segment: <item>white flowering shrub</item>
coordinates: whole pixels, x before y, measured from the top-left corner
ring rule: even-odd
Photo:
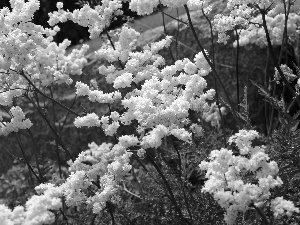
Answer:
[[[264,47],[268,45],[266,38],[264,22],[268,30],[272,44],[275,45],[281,45],[285,27],[287,29],[286,32],[290,39],[297,40],[298,35],[299,17],[299,1],[292,2],[274,1],[228,1],[227,6],[229,13],[227,14],[219,14],[214,17],[214,28],[218,33],[218,41],[226,44],[229,38],[228,32],[237,29],[239,34],[239,41],[241,46],[251,44],[255,44],[261,47]],[[287,20],[285,15],[289,16]],[[236,41],[233,46],[236,46]]]
[[[108,83],[113,83],[114,89],[120,89],[134,86],[133,91],[129,92],[122,98],[120,91],[106,94],[99,90],[91,90],[89,86],[80,82],[76,82],[77,96],[88,96],[89,101],[110,104],[120,99],[126,111],[120,115],[116,112],[112,112],[111,118],[104,116],[100,118],[95,114],[89,114],[75,119],[75,126],[79,127],[86,126],[101,126],[107,135],[111,136],[115,135],[120,124],[129,125],[135,120],[139,125],[137,129],[139,134],[144,134],[135,145],[140,144],[144,149],[151,148],[158,148],[161,144],[161,139],[169,135],[173,135],[179,139],[189,143],[191,137],[191,133],[183,127],[189,125],[188,116],[188,111],[191,110],[201,113],[209,110],[208,100],[212,100],[216,92],[212,89],[204,91],[207,85],[203,77],[210,71],[204,60],[201,52],[195,56],[194,63],[187,59],[180,60],[176,61],[174,65],[166,66],[162,69],[158,68],[164,65],[164,59],[157,53],[164,47],[168,47],[171,41],[170,36],[150,46],[145,46],[142,52],[134,52],[131,46],[134,46],[134,42],[139,34],[135,31],[125,26],[120,33],[119,41],[115,43],[115,48],[107,46],[105,46],[96,52],[96,58],[102,58],[109,54],[109,62],[120,60],[122,68],[118,69],[112,65],[107,67],[101,66],[99,71],[105,75]],[[154,129],[146,134],[145,129]],[[112,120],[111,124],[108,119]]]
[[[10,122],[4,122],[0,125],[1,129],[0,134],[1,135],[7,136],[9,133],[14,132],[18,132],[20,128],[21,129],[29,129],[32,125],[32,124],[29,119],[25,119],[25,117],[24,113],[20,107],[18,106],[16,107],[12,107],[10,111],[12,118]],[[3,119],[1,118],[0,118],[1,120]]]
[[[227,224],[234,224],[239,211],[244,213],[252,207],[257,207],[259,211],[266,207],[270,207],[274,213],[274,217],[277,218],[287,215],[289,218],[295,212],[299,213],[299,209],[295,207],[291,201],[284,200],[282,196],[275,199],[270,199],[272,189],[283,184],[282,180],[277,176],[279,171],[277,163],[269,158],[265,151],[265,146],[252,146],[252,141],[259,137],[257,132],[252,130],[248,131],[244,130],[240,130],[239,132],[229,138],[229,143],[236,145],[239,151],[239,155],[235,156],[232,151],[225,148],[212,151],[209,156],[210,162],[202,161],[200,165],[201,170],[206,170],[206,176],[208,179],[201,191],[210,193],[222,208],[226,209],[225,220]]]
[[[49,14],[50,19],[49,19],[48,23],[52,26],[60,22],[66,22],[67,20],[71,20],[76,23],[82,26],[89,28],[90,38],[92,39],[98,37],[103,30],[111,23],[114,17],[122,14],[122,11],[119,9],[122,7],[121,0],[116,0],[112,1],[108,0],[104,0],[101,5],[97,5],[93,10],[87,3],[79,10],[74,10],[73,12],[65,11],[63,9],[63,3],[59,2],[57,5],[58,11]]]
[[[0,197],[0,225],[85,224],[223,224],[299,224],[299,201],[296,188],[290,187],[299,180],[298,149],[297,129],[299,112],[289,113],[299,103],[299,68],[287,61],[281,64],[282,56],[288,54],[288,42],[296,42],[298,35],[299,5],[298,1],[227,1],[226,13],[216,13],[219,1],[173,0],[122,0],[80,1],[81,7],[70,12],[61,1],[56,4],[57,11],[49,13],[49,28],[45,28],[32,22],[40,6],[40,0],[10,0],[10,8],[5,7],[0,10],[0,140],[7,143],[0,146],[28,171],[27,175],[21,176],[22,182],[34,191],[22,206]],[[270,101],[270,114],[265,104],[266,134],[265,145],[256,142],[264,138],[252,127],[246,90],[241,105],[239,95],[239,48],[253,43],[262,48],[268,46],[275,68],[271,76],[265,77],[265,86],[269,77],[270,83],[279,84],[280,79],[284,81],[283,91],[288,88],[293,97],[290,104],[286,104],[284,97],[279,101],[274,92],[253,82],[265,96],[265,102]],[[137,46],[142,35],[127,23],[113,33],[108,30],[112,22],[123,15],[123,4],[138,15],[147,15],[159,10],[162,14],[165,35],[158,40],[142,46]],[[224,43],[232,41],[230,34],[235,31],[237,93],[237,101],[231,99],[232,87],[226,87],[219,75],[217,57],[214,51],[214,33],[218,32],[218,41]],[[55,25],[70,21],[88,29],[91,39],[102,37],[104,41],[98,49],[87,57],[88,45],[68,51],[71,43],[68,39],[56,44],[53,40],[60,29]],[[181,23],[189,26],[193,36],[197,44],[193,57],[179,57],[179,45],[187,46],[174,36],[169,35],[164,16],[169,16],[178,22],[177,33]],[[199,39],[193,22],[200,13],[210,26],[212,52],[208,53]],[[187,21],[165,13],[163,8],[185,8]],[[279,139],[276,135],[277,129],[282,133],[281,138],[286,138],[290,150],[285,153],[280,144],[273,142]],[[93,61],[102,62],[97,65],[97,76],[91,76],[86,69]],[[273,125],[275,109],[279,110],[280,126]],[[273,50],[273,45],[282,45],[278,60]],[[1,176],[6,184],[0,193],[11,187],[5,176]],[[163,57],[162,51],[168,51],[167,56]],[[168,64],[168,56],[174,61]],[[290,168],[288,173],[283,172],[285,168]]]
[[[98,213],[106,207],[106,202],[109,201],[118,194],[118,190],[120,189],[120,183],[126,173],[127,173],[131,170],[130,159],[131,153],[126,151],[126,148],[119,144],[115,145],[104,143],[98,146],[94,143],[89,144],[90,149],[80,153],[77,159],[73,162],[71,162],[70,167],[71,174],[67,180],[61,186],[64,195],[66,199],[66,204],[69,206],[78,206],[84,204],[91,205],[95,214]],[[94,186],[95,192],[93,196],[88,196],[85,192],[92,186]],[[86,165],[87,161],[90,165]],[[93,185],[99,183],[97,186]]]
[[[55,187],[51,184],[41,184],[34,189],[42,195],[35,195],[30,198],[26,203],[26,207],[20,206],[15,207],[14,210],[10,210],[9,208],[4,205],[0,205],[1,209],[0,215],[1,223],[6,224],[19,224],[17,225],[26,224],[31,224],[38,225],[47,224],[51,224],[55,222],[55,215],[49,210],[57,210],[62,207],[62,203],[60,198],[61,196],[61,192],[60,188]]]

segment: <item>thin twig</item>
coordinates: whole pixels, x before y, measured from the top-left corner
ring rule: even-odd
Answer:
[[[199,40],[195,30],[192,22],[191,19],[190,13],[188,8],[187,5],[184,5],[185,10],[186,10],[189,22],[189,25],[192,31],[194,37],[205,59],[211,68],[213,72],[214,73],[215,73],[217,79],[220,84],[223,91],[225,95],[232,112],[234,118],[239,125],[239,120],[235,109],[233,104],[230,98],[222,81],[221,80],[219,75],[216,70],[214,66],[209,59],[202,45]]]
[[[61,139],[46,117],[39,109],[37,105],[31,100],[29,96],[27,96],[28,99],[33,105],[42,117],[49,127],[55,136],[57,138],[58,142],[66,153],[73,161],[75,160],[72,156],[68,149],[66,148]]]
[[[108,210],[110,214],[112,221],[112,225],[115,225],[115,221],[112,208],[111,204],[108,202],[107,201]]]
[[[105,32],[108,39],[113,49],[116,50],[113,42],[107,30],[106,32]],[[120,66],[122,69],[123,71],[124,69],[124,67],[122,63],[118,57],[118,62]],[[132,82],[134,86],[138,89],[138,87],[136,83],[134,82]]]
[[[179,56],[178,52],[178,49],[179,45],[178,45],[179,31],[179,22],[178,20],[177,27],[176,38],[175,42],[176,46],[175,45],[176,49],[176,60],[178,60],[178,54]],[[179,18],[179,14],[178,9],[176,9],[177,15],[178,19]]]
[[[60,178],[62,178],[62,173],[61,164],[59,152],[59,147],[57,139],[55,139],[56,151],[56,152],[58,163]],[[56,125],[56,111],[54,102],[52,100],[53,116],[53,125],[55,132],[57,132]],[[52,89],[53,88],[49,87],[50,93],[52,98],[53,98],[53,94]]]
[[[40,180],[43,181],[44,179],[43,174],[42,174],[38,160],[37,154],[35,152],[35,156],[36,166],[38,170]],[[33,134],[30,129],[26,129],[31,137],[35,148],[37,151],[39,148],[37,145],[35,140]]]
[[[221,110],[219,98],[219,92],[217,82],[216,74],[214,73],[213,72],[214,81],[214,85],[216,93],[216,103],[218,107],[219,115],[220,113],[221,123],[221,127],[223,135],[224,146],[225,148],[227,144],[226,137],[225,128],[223,116]],[[202,12],[204,16],[208,22],[210,27],[211,38],[212,54],[212,63],[214,67],[216,66],[215,57],[215,50],[214,37],[212,24],[210,20],[206,14],[205,13],[203,9],[202,8]]]
[[[261,209],[257,207],[253,204],[251,206],[254,208],[261,217],[265,225],[269,225],[269,222],[265,215],[261,210]]]
[[[66,123],[66,121],[70,113],[68,110],[67,113],[63,122],[62,127],[61,125],[60,129],[58,133],[60,134],[62,131]],[[74,105],[77,98],[77,94],[75,94],[75,96],[71,105],[69,108],[72,108]]]
[[[113,49],[116,50],[115,46],[107,30],[106,32],[105,32],[108,39]],[[118,57],[118,61],[120,66],[124,71],[124,67],[122,63]]]
[[[16,136],[17,142],[20,148],[24,159],[29,169],[34,175],[39,183],[41,184],[42,182],[38,176],[35,172],[32,167],[28,161],[26,156],[25,153],[21,140],[19,136],[19,134],[17,131]]]
[[[97,214],[94,214],[94,215],[91,221],[90,225],[94,225],[94,224]]]
[[[169,184],[162,172],[158,166],[149,154],[146,153],[150,162],[155,168],[162,179],[165,186],[169,193],[171,200],[171,201],[175,208],[175,210],[178,214],[180,218],[182,223],[185,224],[190,224],[189,222],[185,220],[177,203],[175,197]]]
[[[237,84],[236,82],[237,100],[237,110],[239,113],[240,109],[239,111],[240,106],[239,103],[240,105],[239,87],[239,49],[240,51],[239,42],[239,35],[237,29],[235,29],[236,34],[237,38],[236,56],[236,80]]]
[[[164,13],[165,15],[173,19],[186,25],[188,25],[188,23],[184,22],[184,21],[174,17],[170,15],[165,12]],[[177,10],[178,10],[178,9],[177,8]],[[177,15],[178,15],[178,14],[177,13]]]
[[[291,93],[296,100],[297,103],[300,108],[300,102],[299,97],[293,89],[285,77],[279,65],[278,65],[271,41],[269,34],[269,33],[266,22],[266,10],[262,9],[259,8],[260,12],[262,15],[263,25],[265,32],[267,40],[268,45],[271,55],[272,58],[276,68],[279,73],[280,76],[284,83]]]
[[[34,89],[36,91],[44,97],[54,102],[63,108],[67,110],[71,113],[77,116],[81,116],[80,115],[64,105],[56,100],[48,96],[38,89],[33,83],[25,74],[22,70],[21,74]]]
[[[139,199],[143,199],[141,197],[134,193],[130,191],[126,188],[125,183],[123,183],[123,190],[129,194]]]
[[[188,202],[187,197],[185,191],[185,185],[183,181],[182,180],[182,165],[181,156],[179,151],[176,145],[174,139],[172,142],[174,147],[177,154],[177,156],[179,160],[179,179],[181,184],[181,188],[184,196],[184,200],[186,205],[189,216],[192,222],[193,225],[194,223],[193,216],[192,216]]]
[[[136,174],[134,170],[134,167],[132,167],[131,172],[133,176],[133,180],[137,182],[136,183],[137,185],[143,200],[144,202],[145,200],[145,195],[142,187],[139,180],[138,179]],[[133,158],[130,158],[131,162],[131,165],[133,165]]]
[[[161,6],[160,9],[162,15],[162,19],[164,31],[166,36],[168,36],[167,29],[166,31],[165,19],[164,14],[165,14],[163,9]],[[174,63],[175,63],[176,60],[175,59],[172,52],[171,45],[170,45],[168,49],[169,49],[170,55]]]

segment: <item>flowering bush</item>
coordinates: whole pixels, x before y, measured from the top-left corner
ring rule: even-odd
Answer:
[[[30,196],[23,206],[16,206],[12,209],[0,204],[0,222],[11,225],[68,224],[215,224],[222,222],[222,214],[226,213],[223,222],[230,224],[245,224],[251,220],[258,224],[299,223],[299,204],[280,177],[283,169],[287,166],[294,169],[293,179],[300,170],[289,161],[284,166],[274,161],[284,155],[281,150],[276,157],[271,150],[279,148],[271,144],[276,138],[276,129],[286,129],[290,132],[296,132],[299,112],[289,115],[289,109],[297,104],[300,108],[299,92],[293,82],[299,82],[299,70],[297,66],[279,65],[272,45],[282,45],[279,57],[280,61],[284,51],[287,56],[288,40],[297,41],[298,19],[298,3],[282,1],[227,1],[227,13],[214,15],[214,8],[210,1],[181,0],[173,1],[105,0],[98,4],[83,4],[82,8],[71,12],[64,9],[62,1],[57,4],[57,11],[49,14],[49,25],[53,28],[46,28],[32,23],[32,19],[39,6],[39,0],[10,0],[11,8],[0,9],[0,106],[4,113],[0,117],[0,136],[17,139],[11,146],[17,146],[21,155],[20,160],[28,169],[32,186],[37,194]],[[288,89],[293,98],[290,105],[284,104],[277,97],[258,84],[254,83],[271,103],[270,120],[267,120],[266,145],[254,143],[263,138],[251,125],[246,92],[241,105],[239,97],[238,51],[240,46],[255,44],[261,47],[268,46],[275,65],[271,81]],[[162,6],[173,8],[185,7],[189,26],[200,50],[192,58],[178,58],[178,40],[168,34],[164,23],[165,38],[137,48],[140,33],[130,27],[129,22],[114,32],[113,38],[108,30],[110,23],[122,14],[122,2],[128,2],[130,9],[140,15],[147,15],[160,8],[164,19],[165,14]],[[236,31],[234,45],[237,49],[236,73],[237,77],[237,103],[232,100],[216,68],[215,52],[208,54],[199,40],[191,18],[190,10],[203,14],[209,24],[214,48],[214,31],[218,32],[219,42],[227,43],[231,31]],[[71,41],[65,40],[59,44],[52,42],[59,28],[54,26],[68,20],[88,28],[92,40],[105,33],[106,40],[93,55],[93,59],[103,62],[98,67],[99,76],[91,79],[83,70],[89,62],[86,56],[89,46],[84,44],[79,48],[66,53]],[[82,146],[71,145],[69,138],[80,139],[91,134],[92,129],[107,138],[87,142],[89,149],[83,151]],[[53,165],[46,165],[43,153],[55,149]],[[278,117],[283,122],[280,128],[273,125],[275,107],[284,117]],[[72,106],[68,106],[60,100],[68,93],[74,96]],[[173,61],[168,65],[161,52],[166,49]],[[109,91],[101,90],[100,76],[104,77]],[[85,103],[74,109],[74,104],[79,99]],[[74,128],[75,132],[64,133],[68,123],[70,130]],[[233,121],[231,126],[226,127],[225,119]],[[211,76],[214,81],[213,87],[207,81]],[[179,18],[174,18],[179,23],[187,23]],[[38,129],[46,134],[33,134]],[[36,114],[42,119],[35,123]],[[296,156],[293,151],[288,157]],[[80,135],[71,137],[77,131]],[[107,107],[106,113],[100,110]],[[70,171],[65,174],[66,167]]]
[[[278,197],[268,203],[271,194],[269,190],[282,185],[283,181],[277,175],[279,170],[276,161],[269,161],[269,157],[265,152],[265,146],[251,146],[254,139],[259,137],[256,131],[240,130],[240,132],[229,138],[229,143],[237,146],[239,150],[239,155],[235,156],[232,151],[224,148],[220,150],[215,150],[210,153],[210,157],[211,162],[207,162],[203,161],[200,165],[201,170],[207,170],[206,176],[208,180],[203,187],[202,191],[213,194],[215,200],[227,211],[224,220],[229,224],[234,224],[239,211],[244,212],[251,207],[259,209],[262,205],[270,204],[275,218],[281,217],[284,215],[291,216],[294,211],[299,213],[299,209],[295,207],[293,203],[282,198],[284,197]]]

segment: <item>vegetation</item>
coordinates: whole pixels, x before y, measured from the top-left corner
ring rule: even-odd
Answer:
[[[0,166],[0,224],[19,225],[59,224],[137,224],[188,224],[300,224],[300,177],[299,128],[300,104],[299,95],[300,79],[298,37],[298,26],[300,19],[298,1],[211,1],[175,0],[147,1],[135,0],[127,1],[113,0],[72,2],[11,0],[0,2],[0,21]],[[162,13],[162,27],[141,34],[130,27],[132,18],[154,13]],[[69,46],[86,40],[92,38],[102,37],[101,47],[87,57],[88,46],[84,45],[67,52]],[[173,17],[165,12],[166,7],[185,9],[187,14]],[[164,17],[171,17],[175,20],[166,25]]]

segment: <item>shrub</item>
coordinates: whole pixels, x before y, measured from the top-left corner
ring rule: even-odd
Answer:
[[[5,150],[22,163],[12,167],[1,179],[6,182],[10,174],[19,169],[21,177],[16,179],[16,185],[22,180],[32,180],[15,189],[19,192],[31,189],[24,198],[12,196],[9,184],[0,191],[8,195],[0,206],[0,220],[5,224],[27,225],[50,224],[168,224],[300,224],[299,215],[298,184],[299,177],[297,128],[299,112],[290,112],[291,108],[299,107],[299,70],[295,61],[292,69],[289,62],[279,66],[283,55],[288,55],[288,46],[297,40],[298,2],[244,1],[228,1],[226,10],[216,15],[213,9],[219,2],[185,0],[175,1],[108,0],[91,2],[71,12],[60,2],[56,3],[57,11],[49,13],[49,29],[32,22],[33,15],[40,8],[40,0],[10,0],[10,8],[1,8],[0,106],[4,113],[0,117],[0,133],[6,143]],[[165,35],[162,39],[137,47],[137,41],[141,34],[130,27],[130,21],[112,33],[108,31],[112,22],[123,14],[123,2],[128,2],[130,10],[144,16],[160,10],[165,17],[164,7],[176,8],[184,7],[187,21],[176,17],[179,33],[180,23],[188,25],[199,50],[192,58],[178,57],[178,38],[170,36],[163,21]],[[246,79],[239,71],[239,54],[242,47],[250,44],[268,48],[268,54],[272,60],[273,74],[267,76],[268,64],[264,70],[264,84],[258,79],[252,82],[264,99],[265,134],[259,134],[252,125],[246,87],[242,101],[240,95],[240,80]],[[104,42],[92,57],[100,63],[97,76],[91,77],[84,72],[85,66],[90,63],[85,56],[89,46],[84,44],[66,54],[70,41],[65,40],[58,44],[53,41],[60,29],[56,24],[70,21],[87,28],[92,39],[105,36]],[[217,67],[215,48],[215,32],[220,43],[232,42],[235,49],[236,100],[233,100],[228,86],[223,82]],[[193,20],[198,13],[202,13],[208,23],[211,36],[210,53],[204,49],[195,29]],[[287,104],[284,95],[280,100],[276,94],[276,85],[282,85],[283,95],[287,93],[293,97]],[[282,45],[278,56],[273,49],[275,45]],[[267,88],[268,77],[273,77],[269,82],[273,89]],[[276,109],[279,117],[274,119]],[[169,58],[162,56],[167,53]]]

